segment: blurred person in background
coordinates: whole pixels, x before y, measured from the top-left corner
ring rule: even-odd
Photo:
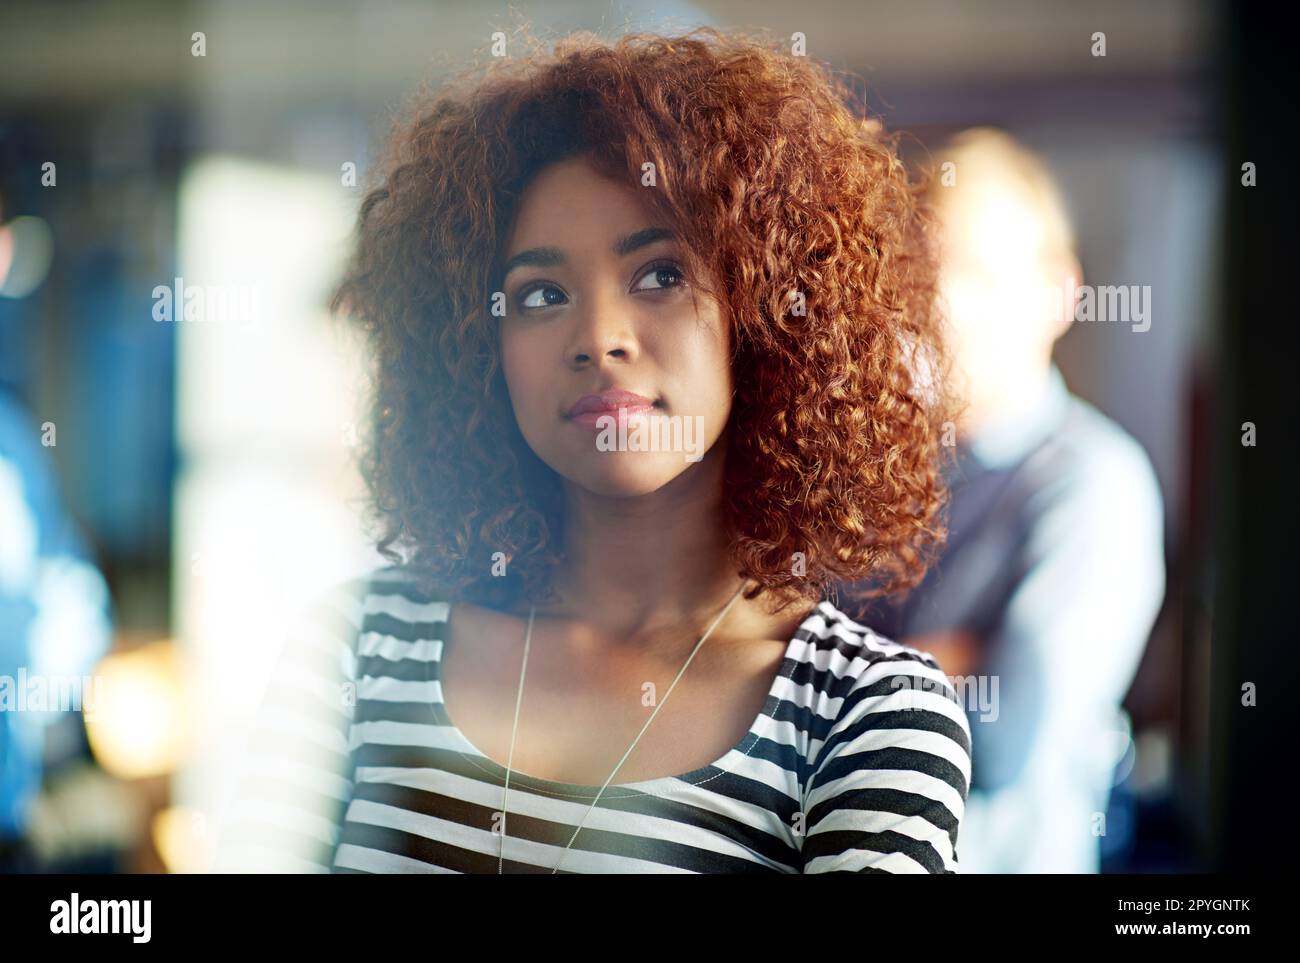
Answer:
[[[62,692],[84,693],[80,683],[109,648],[111,636],[110,603],[107,587],[61,497],[52,462],[42,443],[43,427],[30,417],[14,391],[0,382],[0,872],[32,872],[40,868],[27,838],[32,804],[41,788],[45,729],[73,707],[58,700]],[[0,291],[13,268],[25,255],[13,233],[0,221]]]
[[[1097,409],[1071,394],[1052,358],[1053,343],[1068,329],[1081,276],[1069,215],[1042,160],[998,130],[967,130],[933,156],[935,172],[928,192],[943,227],[942,290],[952,329],[957,393],[967,405],[953,435],[958,454],[950,473],[949,538],[939,559],[913,593],[869,602],[860,617],[883,634],[934,654],[949,676],[964,680],[963,698],[973,734],[973,775],[960,855],[965,873],[1096,873],[1114,765],[1127,744],[1128,720],[1122,708],[1164,594],[1163,502],[1150,460],[1136,441]]]

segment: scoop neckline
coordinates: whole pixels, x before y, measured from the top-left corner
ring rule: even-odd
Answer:
[[[718,772],[728,757],[737,752],[748,756],[760,738],[754,731],[765,718],[775,714],[775,706],[770,710],[766,707],[775,694],[781,679],[790,677],[796,664],[792,654],[804,630],[815,618],[826,615],[823,609],[830,603],[822,598],[812,609],[795,630],[786,645],[781,662],[768,687],[763,706],[750,723],[740,741],[710,763],[684,773],[657,777],[625,783],[611,783],[600,796],[605,799],[630,797],[645,794],[658,787],[682,783],[694,786],[722,774]],[[448,603],[444,625],[444,638],[440,639],[434,663],[438,670],[438,693],[436,704],[440,717],[439,722],[468,752],[457,750],[468,762],[504,781],[507,769],[478,748],[464,733],[451,717],[442,694],[442,659],[449,637],[453,603]],[[510,768],[510,783],[545,795],[592,798],[601,792],[601,786],[571,783],[545,779]]]

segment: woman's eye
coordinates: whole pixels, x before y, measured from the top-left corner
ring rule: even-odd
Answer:
[[[652,266],[636,283],[634,290],[653,290],[677,287],[684,283],[684,275],[679,267],[671,263],[666,263]]]
[[[541,285],[526,292],[520,297],[519,304],[521,308],[539,308],[564,303],[566,297],[563,291],[554,285]]]

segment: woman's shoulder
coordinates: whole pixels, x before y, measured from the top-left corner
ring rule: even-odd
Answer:
[[[877,722],[889,722],[899,710],[910,710],[916,723],[929,713],[937,717],[926,724],[941,726],[969,751],[970,730],[960,694],[933,655],[887,637],[852,618],[827,599],[821,602],[799,630],[807,642],[803,657],[810,665],[809,680],[820,697],[831,705],[838,701],[832,713],[838,725],[864,722],[869,715]]]
[[[405,564],[390,564],[374,568],[363,576],[366,597],[401,597],[413,603],[428,605],[445,604],[450,596],[445,589],[430,584],[410,566]]]
[[[355,601],[361,625],[371,623],[423,625],[445,621],[450,607],[451,595],[446,589],[431,584],[411,567],[404,564],[390,564],[377,567],[337,586],[336,591]]]
[[[859,747],[885,749],[906,744],[911,755],[893,758],[891,764],[937,771],[964,799],[969,789],[971,758],[971,729],[958,691],[932,655],[888,638],[845,614],[829,601],[823,600],[803,627],[809,639],[808,657],[817,670],[811,673],[816,693],[816,710],[828,720],[826,736],[812,761],[817,770],[834,770],[835,760]]]
[[[937,660],[929,653],[901,643],[852,618],[828,598],[823,598],[800,627],[800,635],[809,643],[804,652],[805,658],[833,671],[839,678],[848,675],[857,677],[871,671],[921,672],[927,675],[935,674],[946,679]]]
[[[327,622],[344,631],[354,641],[366,631],[394,631],[398,625],[422,625],[445,620],[449,606],[447,592],[429,586],[407,565],[387,563],[329,583],[314,595],[304,619],[317,624]]]

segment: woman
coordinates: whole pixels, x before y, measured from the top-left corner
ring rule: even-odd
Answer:
[[[239,852],[273,839],[279,859],[257,865],[351,872],[953,872],[970,768],[968,722],[937,662],[848,619],[826,596],[833,585],[870,578],[881,592],[915,585],[941,535],[940,434],[949,409],[933,389],[944,371],[923,213],[894,150],[875,125],[853,118],[824,70],[755,41],[705,30],[676,38],[636,35],[608,45],[585,35],[446,87],[396,134],[379,183],[362,204],[359,251],[335,301],[367,330],[375,351],[375,424],[363,462],[392,566],[341,588],[285,655],[269,703],[322,712],[317,738],[285,712],[267,711],[268,753],[254,776]]]

